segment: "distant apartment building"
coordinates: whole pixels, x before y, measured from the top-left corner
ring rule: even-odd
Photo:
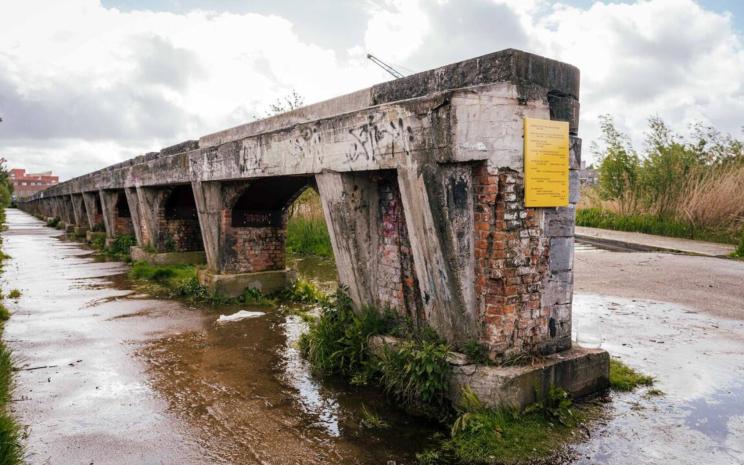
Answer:
[[[15,198],[19,198],[28,196],[38,191],[45,189],[50,186],[57,184],[59,180],[58,176],[52,175],[51,171],[39,173],[26,173],[25,169],[14,168],[10,170],[10,177],[14,190],[13,194]]]

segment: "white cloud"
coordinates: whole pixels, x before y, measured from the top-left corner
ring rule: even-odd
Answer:
[[[0,125],[0,152],[14,164],[37,170],[50,168],[66,178],[118,161],[126,148],[131,156],[245,122],[252,115],[261,113],[272,101],[294,88],[310,102],[339,95],[387,79],[385,74],[364,60],[340,60],[334,51],[301,41],[287,20],[271,15],[217,13],[200,11],[178,14],[105,9],[96,0],[72,0],[61,2],[32,0],[5,5],[0,20],[0,111],[4,120]],[[94,157],[63,156],[61,148],[71,153],[92,154],[91,149],[105,150]]]
[[[648,115],[657,114],[681,130],[691,121],[704,119],[727,131],[738,132],[744,112],[744,45],[729,16],[707,11],[691,0],[650,0],[631,3],[595,4],[585,9],[539,0],[368,0],[357,7],[366,20],[366,29],[350,38],[344,17],[338,17],[338,30],[323,33],[325,45],[335,32],[343,46],[332,48],[318,45],[297,32],[308,30],[299,13],[292,15],[297,25],[278,15],[200,11],[176,13],[119,10],[102,7],[97,0],[27,0],[5,4],[0,19],[0,152],[14,163],[35,171],[50,168],[67,178],[151,150],[242,123],[294,88],[310,102],[353,91],[390,78],[363,57],[367,50],[394,64],[404,66],[403,71],[423,70],[512,46],[577,65],[582,71],[582,136],[588,143],[597,136],[597,115],[610,112],[638,141]],[[337,11],[326,1],[326,12]],[[349,47],[350,40],[364,40]],[[318,18],[308,12],[310,22]],[[359,24],[359,16],[348,23]]]

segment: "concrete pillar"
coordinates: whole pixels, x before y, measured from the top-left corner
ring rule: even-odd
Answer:
[[[84,235],[88,228],[87,214],[85,208],[82,194],[70,194],[70,200],[72,207],[74,222],[74,233],[77,235]]]
[[[222,226],[222,217],[226,207],[226,203],[223,194],[223,183],[217,182],[209,182],[193,181],[192,188],[197,208],[199,222],[208,269],[214,272],[218,272],[220,268],[220,241]]]
[[[380,308],[394,308],[417,323],[422,323],[425,319],[413,263],[407,227],[396,176],[394,171],[378,172],[347,173],[325,172],[315,176],[336,261],[340,284],[348,288],[350,296],[358,309],[368,304]]]
[[[100,190],[99,192],[105,229],[106,229],[107,239],[112,239],[120,235],[129,234],[134,234],[134,230],[127,200],[123,190]]]
[[[140,188],[125,188],[124,191],[129,209],[133,228],[137,243],[141,247],[145,247],[150,246],[150,238],[143,224],[141,214],[142,210],[140,197],[138,192]]]
[[[472,176],[468,165],[444,167],[434,164],[422,167],[414,166],[398,168],[398,180],[411,246],[412,255],[427,322],[442,336],[450,342],[459,346],[478,336],[477,323],[477,312],[473,304],[473,273]]]
[[[103,217],[100,199],[98,192],[83,192],[82,195],[89,229],[93,231],[100,229],[101,225],[103,222]]]

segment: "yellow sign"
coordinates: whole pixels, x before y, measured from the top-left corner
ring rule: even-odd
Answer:
[[[567,122],[524,118],[524,155],[525,177],[525,207],[552,207],[567,206],[569,197],[569,126]]]

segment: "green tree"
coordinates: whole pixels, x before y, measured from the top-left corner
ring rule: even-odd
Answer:
[[[616,200],[622,213],[628,213],[634,209],[636,200],[635,191],[638,186],[640,163],[638,155],[633,148],[627,136],[617,129],[611,116],[603,114],[600,118],[601,139],[605,150],[601,150],[595,145],[593,150],[600,160],[599,167],[599,188],[600,196],[606,200]]]
[[[682,137],[672,132],[658,116],[649,118],[649,130],[646,136],[647,151],[642,163],[640,192],[646,207],[654,213],[661,217],[668,217],[675,207],[675,203],[684,189],[688,178],[701,175],[703,171],[698,169],[708,157],[705,153],[693,149],[692,145],[685,143]]]

